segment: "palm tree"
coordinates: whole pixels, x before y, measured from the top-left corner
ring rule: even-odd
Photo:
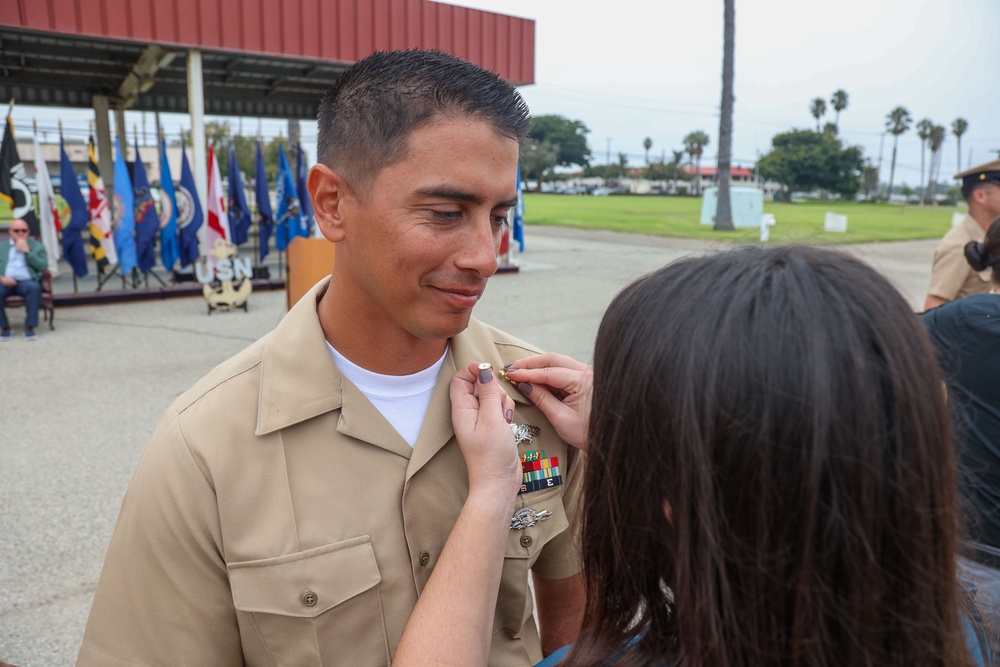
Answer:
[[[915,125],[918,136],[921,140],[921,170],[920,183],[924,183],[925,159],[925,150],[927,142],[930,137],[934,124],[930,119],[924,118]],[[922,202],[926,200],[926,190],[921,198]]]
[[[734,50],[735,17],[734,0],[724,0],[724,45],[722,75],[722,88],[718,159],[717,157],[718,188],[716,201],[717,205],[714,227],[716,231],[730,231],[734,229],[732,218],[730,195],[731,168],[731,147],[732,141],[734,96],[733,92],[734,72]]]
[[[962,118],[956,118],[952,124],[952,133],[956,136],[957,142],[957,155],[958,159],[957,164],[957,172],[962,172],[961,161],[961,136],[968,130],[968,122]]]
[[[695,183],[695,195],[701,195],[701,185],[700,162],[704,147],[709,144],[709,138],[706,132],[698,130],[690,133],[684,138],[685,150],[692,159],[695,166],[695,173],[694,177]]]
[[[823,115],[825,115],[827,109],[826,102],[823,98],[814,98],[810,105],[810,112],[816,120],[816,131],[820,133],[820,120]]]
[[[847,108],[849,99],[848,94],[843,89],[839,89],[833,93],[831,100],[831,105],[836,113],[834,125],[835,125],[839,133],[839,116],[841,111]]]
[[[891,196],[892,191],[897,152],[898,140],[899,135],[904,133],[909,129],[912,122],[912,118],[906,107],[898,106],[887,114],[886,130],[894,136],[893,152],[891,162],[889,186],[886,195],[887,201]]]
[[[928,201],[933,201],[934,191],[936,180],[935,163],[940,169],[940,160],[939,151],[946,137],[947,131],[944,126],[936,125],[931,128],[928,138],[932,155],[928,182],[924,192],[924,198]]]
[[[620,175],[620,179],[624,179],[626,176],[628,165],[628,158],[627,154],[623,152],[618,152],[618,163]]]
[[[645,150],[645,161],[648,166],[649,163],[649,151],[651,148],[653,143],[651,138],[646,137],[643,142],[643,146]]]

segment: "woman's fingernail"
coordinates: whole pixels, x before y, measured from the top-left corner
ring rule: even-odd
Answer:
[[[528,383],[523,382],[516,385],[517,389],[526,396],[530,395],[530,394],[533,389],[532,385]]]
[[[515,362],[513,362],[506,364],[504,367],[504,369],[511,369]]]
[[[490,364],[486,363],[481,363],[478,367],[479,371],[478,376],[480,384],[485,384],[491,381],[493,377],[492,372],[492,368]]]
[[[512,409],[508,409],[505,414],[505,417],[508,424],[512,423],[513,417],[513,411]]]

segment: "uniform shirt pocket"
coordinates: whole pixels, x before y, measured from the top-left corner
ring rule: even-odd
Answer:
[[[378,584],[381,578],[369,536],[361,536],[297,553],[267,559],[228,563],[228,569],[234,603],[239,615],[245,655],[263,654],[274,664],[330,664],[346,662],[358,665],[385,665],[390,661]]]

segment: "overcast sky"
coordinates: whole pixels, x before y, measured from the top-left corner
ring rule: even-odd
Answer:
[[[969,131],[962,137],[963,165],[967,164],[970,148],[974,165],[996,158],[1000,143],[1000,3],[996,0],[840,0],[834,4],[803,0],[736,0],[734,161],[747,164],[769,149],[772,135],[793,128],[816,128],[808,103],[817,96],[828,100],[838,87],[850,94],[849,107],[840,115],[841,136],[849,143],[862,145],[873,163],[877,163],[886,114],[898,104],[907,107],[916,122],[927,117],[950,130],[943,151],[942,178],[955,174],[957,146],[949,126],[957,116],[969,121]],[[643,138],[651,137],[654,157],[682,147],[682,139],[690,130],[703,129],[711,138],[705,157],[714,161],[717,148],[723,29],[723,0],[614,0],[599,4],[565,0],[461,0],[458,4],[535,19],[536,23],[536,84],[521,89],[534,114],[558,113],[583,121],[590,129],[590,146],[598,162],[606,161],[609,143],[613,162],[624,151],[635,165],[644,161]],[[896,180],[917,184],[920,171],[920,142],[913,129],[900,137]],[[891,134],[884,146],[883,177],[887,180],[891,148]],[[834,120],[831,108],[825,120]]]
[[[956,117],[964,117],[970,125],[962,140],[962,166],[994,160],[1000,147],[1000,37],[1000,2],[996,0],[840,0],[836,4],[796,0],[736,0],[736,30],[734,163],[750,165],[769,148],[772,135],[793,128],[815,128],[808,106],[815,96],[827,99],[840,87],[851,97],[840,119],[841,135],[848,143],[861,145],[871,162],[877,165],[886,114],[898,104],[907,107],[916,122],[926,117],[950,130],[942,151],[942,178],[956,173],[956,141],[949,128]],[[714,162],[718,136],[718,108],[721,91],[722,0],[615,0],[600,4],[566,0],[455,0],[456,4],[530,18],[536,20],[536,84],[521,89],[534,114],[560,114],[583,121],[590,129],[589,140],[597,164],[624,151],[634,166],[644,163],[643,138],[653,139],[652,157],[681,148],[684,135],[693,130],[705,130],[711,139],[702,161]],[[22,137],[36,116],[43,128],[54,128],[56,115],[68,125],[83,131],[93,112],[15,107],[14,120]],[[913,129],[900,137],[896,181],[916,185],[920,175],[920,143]],[[173,133],[190,124],[187,115],[163,114],[163,123]],[[302,123],[306,149],[314,160],[315,123]],[[893,141],[888,135],[883,150],[883,180],[887,180]],[[263,121],[264,135],[273,136],[286,125],[279,121]],[[129,113],[127,124],[141,127],[142,113]],[[243,119],[244,132],[256,132],[257,119]],[[147,113],[146,123],[152,138],[153,117]],[[832,108],[824,121],[833,121]]]

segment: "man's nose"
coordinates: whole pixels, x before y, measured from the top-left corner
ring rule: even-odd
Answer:
[[[474,224],[469,226],[470,232],[464,239],[458,262],[459,268],[474,270],[481,276],[485,278],[492,276],[498,268],[497,254],[499,238],[488,213],[482,220],[477,219]]]

